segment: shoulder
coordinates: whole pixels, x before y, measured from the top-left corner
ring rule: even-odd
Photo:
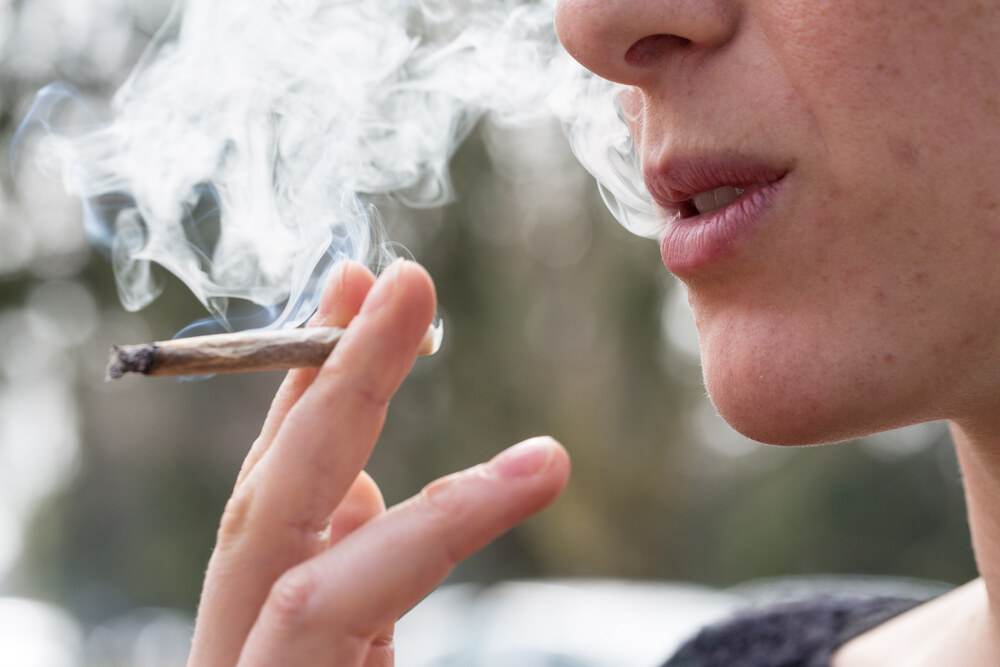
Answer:
[[[817,597],[817,598],[780,603],[745,610],[730,618],[702,630],[679,649],[663,667],[826,667],[835,649],[849,639],[921,603],[921,599],[894,597],[845,598]]]

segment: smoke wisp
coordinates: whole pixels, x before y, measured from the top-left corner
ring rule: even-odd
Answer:
[[[189,0],[178,4],[112,102],[112,120],[59,127],[57,112],[80,103],[66,86],[51,86],[40,93],[21,133],[43,130],[37,149],[37,163],[83,201],[87,235],[111,257],[123,306],[134,311],[153,301],[163,289],[162,268],[178,277],[225,328],[244,328],[233,321],[234,304],[253,304],[267,315],[252,326],[293,327],[311,315],[327,272],[341,259],[357,259],[377,269],[399,252],[382,235],[381,220],[368,198],[389,194],[414,207],[439,206],[451,199],[448,160],[484,112],[511,124],[557,115],[565,124],[576,155],[599,180],[609,207],[631,230],[647,234],[651,213],[626,129],[618,116],[614,87],[583,72],[560,48],[553,32],[551,1],[482,0],[269,0],[253,3]]]

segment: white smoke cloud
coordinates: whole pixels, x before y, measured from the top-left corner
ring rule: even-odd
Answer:
[[[270,0],[252,3],[190,0],[179,3],[112,102],[113,119],[104,125],[85,119],[56,127],[60,110],[79,104],[72,92],[58,85],[41,92],[25,126],[48,130],[38,149],[38,163],[84,201],[88,236],[111,255],[122,303],[131,311],[146,306],[164,289],[160,266],[177,276],[226,327],[234,299],[268,308],[269,326],[294,326],[311,314],[326,274],[337,261],[351,257],[377,268],[397,252],[381,238],[379,217],[366,198],[387,193],[414,207],[443,205],[452,195],[447,161],[484,112],[512,124],[557,114],[566,124],[575,153],[600,181],[610,207],[628,227],[643,234],[650,211],[625,127],[617,116],[613,86],[585,74],[559,47],[552,27],[552,2],[507,0]]]

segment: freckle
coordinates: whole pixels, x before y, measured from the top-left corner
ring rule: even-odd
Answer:
[[[995,97],[988,97],[984,102],[985,112],[995,117],[1000,115],[1000,105]]]
[[[914,279],[915,283],[919,285],[925,285],[928,281],[928,273],[920,271],[914,274]]]
[[[974,202],[979,208],[992,211],[997,209],[1000,205],[993,197],[992,193],[984,191],[978,191],[974,193]]]
[[[919,153],[914,144],[904,139],[905,140],[890,140],[889,145],[889,150],[899,163],[909,166],[916,166],[919,162]]]

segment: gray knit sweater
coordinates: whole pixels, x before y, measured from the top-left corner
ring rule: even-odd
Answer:
[[[704,629],[682,646],[662,667],[827,667],[835,650],[850,639],[921,603],[926,600],[892,597],[845,599],[821,597],[751,609]]]

